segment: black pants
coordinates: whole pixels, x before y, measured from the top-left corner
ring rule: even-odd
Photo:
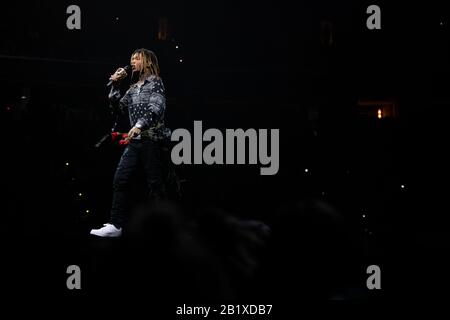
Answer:
[[[145,140],[133,140],[126,146],[115,173],[113,184],[113,196],[110,221],[108,222],[120,228],[125,222],[130,205],[129,200],[130,184],[134,175],[142,166],[145,170],[150,200],[165,198],[165,191],[163,175],[164,157],[161,143],[147,139]]]

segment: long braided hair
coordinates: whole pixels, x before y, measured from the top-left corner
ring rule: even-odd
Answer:
[[[159,77],[160,73],[160,70],[157,57],[153,51],[143,48],[139,49],[137,49],[133,52],[131,56],[136,55],[134,54],[139,54],[141,58],[143,68],[140,70],[139,75],[139,79],[142,74],[148,73],[147,72],[151,75],[155,75]]]

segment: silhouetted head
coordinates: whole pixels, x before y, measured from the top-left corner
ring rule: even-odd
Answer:
[[[131,54],[130,64],[132,68],[132,72],[139,72],[139,77],[145,74],[145,75],[149,76],[150,75],[154,75],[159,76],[160,72],[158,60],[154,52],[144,48],[137,49]]]

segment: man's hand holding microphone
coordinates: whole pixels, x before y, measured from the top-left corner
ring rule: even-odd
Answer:
[[[108,86],[113,85],[111,84],[116,83],[123,79],[128,75],[127,72],[130,68],[128,65],[122,68],[118,68],[115,72],[115,73],[110,76],[109,80],[110,80],[107,85]]]

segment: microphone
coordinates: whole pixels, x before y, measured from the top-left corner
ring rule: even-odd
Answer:
[[[122,68],[126,71],[125,72],[129,73],[128,72],[130,69],[130,67],[131,66],[127,65],[124,67]],[[107,83],[107,87],[111,86],[112,85],[114,81],[112,80],[111,80]]]
[[[111,133],[109,133],[105,135],[94,145],[96,147],[94,148],[99,148],[101,145],[105,143],[105,141],[109,139],[111,135]]]

